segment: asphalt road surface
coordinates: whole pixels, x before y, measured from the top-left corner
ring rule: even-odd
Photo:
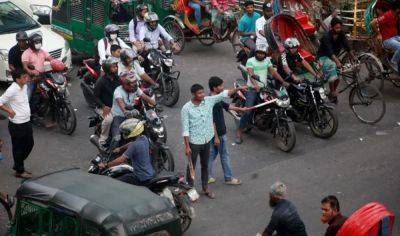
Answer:
[[[243,181],[242,186],[228,186],[223,183],[222,169],[217,162],[217,183],[211,186],[217,197],[214,201],[203,197],[195,205],[196,217],[186,235],[197,235],[220,236],[227,235],[250,236],[262,231],[268,222],[272,211],[268,205],[267,193],[270,185],[277,180],[285,182],[288,187],[288,197],[297,207],[306,225],[309,235],[323,235],[326,226],[320,223],[320,201],[325,195],[334,194],[339,197],[343,214],[349,215],[364,204],[375,201],[381,202],[398,217],[400,212],[400,144],[400,89],[394,87],[390,82],[386,82],[384,92],[387,104],[387,112],[382,121],[374,126],[360,123],[352,113],[348,105],[348,94],[342,94],[337,109],[339,116],[339,128],[335,136],[328,140],[316,139],[307,127],[296,123],[297,143],[292,153],[284,153],[275,148],[271,134],[255,130],[246,136],[242,145],[233,145],[235,125],[231,117],[226,113],[228,131],[229,147],[234,175]],[[182,73],[180,80],[181,96],[177,105],[173,108],[165,108],[163,114],[167,115],[168,143],[173,152],[177,171],[184,171],[185,161],[180,122],[180,109],[190,98],[189,87],[194,83],[199,83],[207,87],[208,78],[213,75],[221,76],[225,82],[225,87],[230,87],[239,76],[232,49],[229,44],[218,44],[211,47],[205,47],[194,41],[188,44],[182,55],[176,56],[177,67]],[[26,162],[26,166],[35,176],[76,165],[86,171],[90,160],[96,155],[96,148],[90,144],[88,139],[92,132],[88,127],[87,117],[92,114],[86,105],[79,86],[79,80],[72,81],[71,96],[73,106],[77,109],[78,125],[74,134],[70,136],[63,135],[57,129],[49,130],[38,128],[34,129],[35,145],[33,152]],[[6,121],[0,121],[0,135],[5,141],[4,153],[7,158],[0,163],[0,191],[14,193],[20,183],[19,179],[14,178],[11,170],[12,159]],[[0,235],[4,232],[5,219],[3,214],[0,218]],[[396,220],[394,236],[400,234],[399,220]],[[196,176],[201,176],[198,168]]]

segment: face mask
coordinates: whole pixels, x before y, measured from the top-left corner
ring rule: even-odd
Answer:
[[[42,44],[40,43],[36,43],[38,44],[34,44],[34,46],[36,50],[40,50],[42,46]]]
[[[111,41],[112,40],[113,40],[117,39],[118,35],[116,34],[110,34]]]

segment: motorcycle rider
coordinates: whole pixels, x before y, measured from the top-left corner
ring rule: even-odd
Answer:
[[[277,72],[274,68],[269,58],[267,58],[267,46],[264,44],[258,44],[255,49],[255,56],[248,59],[246,65],[248,73],[248,78],[247,82],[248,90],[245,95],[246,97],[245,107],[250,107],[254,105],[256,101],[257,95],[261,88],[267,86],[267,78],[269,73],[276,79],[281,82],[284,87],[288,87],[289,85]],[[243,131],[247,126],[252,114],[252,111],[247,111],[241,118],[239,127],[237,131],[236,143],[240,145],[243,141]],[[258,76],[259,81],[255,80]]]
[[[106,37],[103,38],[98,41],[97,48],[99,63],[102,65],[105,60],[109,57],[111,56],[111,45],[118,45],[122,48],[130,48],[122,39],[118,37],[119,31],[119,26],[118,26],[114,24],[110,24],[105,26],[104,32]]]
[[[141,29],[145,27],[145,22],[144,17],[147,12],[148,12],[148,8],[146,4],[138,4],[135,9],[135,14],[137,16],[133,18],[129,23],[128,30],[129,28],[129,37],[130,41],[136,50],[137,51],[141,51],[141,50],[143,46],[139,39],[139,34],[141,30]]]
[[[119,127],[121,123],[125,120],[127,116],[130,111],[126,110],[126,105],[132,105],[137,97],[139,97],[149,104],[155,106],[157,101],[155,101],[144,93],[138,86],[137,81],[133,72],[125,72],[120,75],[120,79],[121,85],[115,89],[114,93],[112,106],[111,111],[113,118],[111,133],[111,137],[113,137],[119,133]]]
[[[146,185],[149,181],[155,177],[156,173],[151,163],[150,153],[149,146],[149,142],[146,136],[142,135],[144,128],[144,122],[134,118],[132,118],[124,121],[120,126],[120,131],[124,139],[129,141],[127,148],[121,156],[108,163],[104,164],[102,163],[98,165],[100,169],[108,168],[119,165],[126,162],[127,160],[131,160],[131,164],[134,169],[134,173],[129,173],[122,176],[118,178],[119,180],[130,184],[137,185]]]
[[[158,88],[159,84],[154,81],[145,71],[145,69],[141,66],[139,62],[137,53],[134,50],[130,49],[122,49],[120,57],[120,61],[118,65],[118,74],[120,75],[125,72],[133,72],[136,77],[136,79],[140,79]]]
[[[98,107],[95,112],[102,116],[103,119],[101,127],[101,133],[99,138],[99,142],[100,146],[103,150],[106,150],[106,144],[112,124],[113,118],[111,111],[111,109],[113,102],[113,95],[115,90],[120,84],[119,78],[117,74],[118,70],[118,60],[112,57],[108,57],[103,63],[102,68],[105,74],[99,78],[95,85],[94,89],[94,93],[95,101]]]
[[[303,59],[301,55],[299,54],[298,49],[300,47],[300,43],[296,37],[290,37],[292,38],[287,38],[284,42],[285,51],[279,56],[277,66],[278,73],[288,82],[299,83],[305,79],[312,80],[317,77],[320,77],[307,61]],[[304,72],[303,68],[306,70]]]
[[[17,44],[10,49],[8,55],[8,63],[10,71],[12,72],[16,69],[23,69],[22,59],[22,55],[24,51],[28,48],[28,36],[26,32],[25,31],[21,31],[16,34],[16,38]]]

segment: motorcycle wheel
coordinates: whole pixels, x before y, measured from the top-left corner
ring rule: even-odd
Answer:
[[[190,199],[189,198],[186,194],[179,194],[174,196],[175,203],[177,207],[180,218],[181,228],[182,232],[186,232],[189,228],[191,224],[192,220],[191,215]]]
[[[296,143],[296,133],[295,128],[293,122],[289,121],[285,119],[280,119],[279,122],[279,126],[276,127],[274,132],[274,137],[275,143],[278,147],[281,150],[285,152],[290,152],[294,147]]]
[[[153,161],[153,165],[156,172],[158,174],[163,171],[172,172],[173,172],[175,167],[174,160],[172,153],[169,149],[161,149],[159,154],[159,158],[157,158]]]
[[[309,125],[313,134],[317,137],[320,138],[324,138],[324,139],[332,137],[336,132],[338,128],[338,118],[336,112],[332,109],[325,107],[320,107],[320,108],[321,109],[313,111],[310,118]],[[318,114],[319,112],[319,116],[321,119],[318,118]]]
[[[90,108],[94,109],[96,106],[96,104],[94,98],[93,91],[89,91],[92,89],[88,85],[83,82],[82,81],[80,85],[85,99],[85,100]]]
[[[64,134],[70,135],[75,131],[77,123],[76,115],[74,109],[71,104],[69,104],[65,103],[65,104],[57,108],[57,121],[58,125]]]
[[[177,80],[175,79],[173,79],[169,81],[171,82],[167,82],[165,83],[166,87],[165,88],[163,87],[161,88],[162,94],[162,103],[166,106],[171,107],[175,105],[178,101],[180,93],[179,85]]]

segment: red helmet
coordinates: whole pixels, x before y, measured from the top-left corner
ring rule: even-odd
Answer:
[[[60,72],[64,71],[65,67],[63,62],[59,60],[55,59],[54,59],[50,61],[50,63],[52,70],[56,72]]]

